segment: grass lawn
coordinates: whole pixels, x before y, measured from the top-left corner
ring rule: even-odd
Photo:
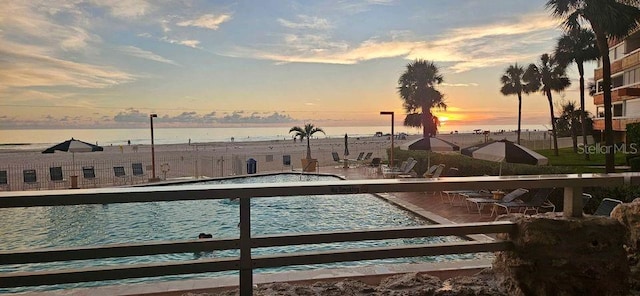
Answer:
[[[590,154],[590,160],[585,160],[583,154],[578,154],[573,152],[573,150],[570,146],[569,148],[559,148],[559,155],[555,157],[553,149],[537,150],[536,151],[549,159],[549,164],[555,166],[605,166],[605,154]],[[615,165],[626,165],[626,156],[622,153],[615,153]]]

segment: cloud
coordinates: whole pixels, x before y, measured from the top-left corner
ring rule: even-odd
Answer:
[[[223,123],[240,123],[244,124],[257,123],[261,123],[265,124],[272,123],[285,123],[294,122],[295,120],[288,115],[282,114],[275,112],[268,116],[261,116],[255,113],[248,116],[242,116],[240,112],[234,112],[230,115],[227,115],[219,119],[218,122]]]
[[[287,28],[294,29],[303,29],[324,30],[329,29],[333,27],[327,19],[320,18],[313,16],[301,15],[296,16],[300,22],[295,22],[287,20],[280,18],[276,20],[283,26]]]
[[[147,122],[148,120],[148,113],[142,113],[138,110],[130,108],[124,111],[120,112],[116,115],[113,117],[113,121],[117,122],[134,123]]]
[[[477,83],[444,83],[444,82],[439,85],[450,87],[474,87],[480,85]]]
[[[217,30],[221,24],[228,21],[232,18],[230,14],[223,14],[219,15],[209,14],[205,14],[196,19],[184,21],[177,23],[178,26],[188,26],[204,28],[213,30]]]
[[[198,45],[200,44],[200,41],[196,40],[179,40],[171,39],[166,36],[165,36],[160,39],[160,40],[171,44],[177,44],[182,45],[193,48],[197,48],[199,49]]]
[[[164,63],[175,65],[179,65],[177,63],[171,60],[165,58],[150,51],[147,51],[137,47],[131,46],[122,46],[117,48],[124,53],[136,57],[146,59],[159,62]]]
[[[151,5],[147,1],[143,0],[93,0],[92,3],[94,5],[107,8],[112,16],[126,19],[139,17],[145,15],[150,11]]]
[[[449,67],[453,72],[462,72],[480,68],[500,65],[537,56],[541,50],[540,45],[546,45],[549,40],[556,38],[559,29],[558,21],[545,14],[530,14],[504,22],[449,30],[438,36],[427,38],[413,35],[405,31],[394,31],[386,38],[374,37],[352,46],[348,41],[334,40],[327,33],[317,34],[283,34],[280,44],[275,44],[271,47],[251,48],[239,48],[228,54],[231,56],[273,60],[279,63],[299,62],[304,63],[354,64],[363,61],[382,58],[402,57],[410,60],[422,58],[434,61],[452,63]],[[304,23],[280,22],[289,26],[305,28]]]

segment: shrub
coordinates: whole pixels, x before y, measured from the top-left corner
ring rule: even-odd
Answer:
[[[636,157],[631,158],[630,157],[628,161],[631,168],[631,171],[636,172],[640,172],[640,156],[636,156]]]
[[[632,123],[626,125],[626,137],[627,143],[636,143],[640,146],[640,123]]]
[[[445,172],[448,168],[455,167],[459,169],[460,176],[469,176],[498,175],[500,170],[500,163],[489,161],[476,159],[456,153],[452,154],[438,153],[432,153],[425,151],[407,151],[396,148],[394,151],[394,157],[400,161],[404,161],[410,157],[412,157],[418,161],[414,170],[420,175],[427,171],[430,162],[431,165],[440,164],[445,164]],[[551,174],[559,174],[576,173],[576,168],[571,167],[549,166],[539,166],[522,164],[502,163],[502,175],[528,175]]]
[[[585,213],[592,213],[596,210],[603,198],[610,198],[619,200],[628,203],[635,199],[640,197],[640,186],[624,185],[625,186],[613,187],[598,187],[584,188],[584,192],[590,193],[593,197],[585,207]]]

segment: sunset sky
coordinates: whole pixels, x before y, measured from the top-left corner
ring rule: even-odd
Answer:
[[[404,117],[401,100],[396,91],[397,81],[407,64],[418,58],[434,61],[440,67],[445,83],[440,87],[450,108],[438,114],[448,125],[500,124],[517,126],[517,97],[501,95],[499,79],[507,66],[516,62],[525,66],[537,60],[541,54],[552,51],[561,32],[557,20],[552,19],[542,0],[463,0],[396,1],[390,0],[297,1],[166,1],[102,0],[14,1],[4,1],[0,10],[0,129],[37,128],[146,127],[149,113],[158,113],[157,124],[161,126],[220,126],[287,125],[311,122],[324,126],[379,125],[388,123],[388,117],[380,116],[379,111],[396,111],[399,124]],[[549,124],[549,113],[546,98],[537,93],[523,98],[523,124]],[[568,69],[574,85],[562,95],[554,94],[556,100],[578,100],[577,71],[573,65]],[[586,68],[587,78],[593,76],[594,62]],[[593,112],[592,98],[587,97],[588,109]]]

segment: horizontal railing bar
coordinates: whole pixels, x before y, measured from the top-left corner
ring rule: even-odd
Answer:
[[[231,257],[229,258],[201,259],[177,263],[166,262],[162,263],[144,264],[125,266],[117,266],[49,271],[27,272],[0,273],[0,288],[35,286],[110,280],[114,280],[188,274],[237,270],[239,265],[239,257]]]
[[[179,253],[200,252],[234,249],[239,249],[239,239],[217,239],[215,240],[184,241],[174,242],[148,242],[128,244],[117,244],[97,246],[61,248],[51,248],[32,250],[22,250],[0,251],[0,264],[19,264],[77,260],[124,257]]]
[[[179,263],[161,263],[127,266],[118,266],[69,270],[7,273],[0,274],[0,288],[61,284],[70,283],[138,278],[223,271],[238,269],[239,259],[235,258],[228,258],[193,260]],[[252,259],[253,268],[263,268],[295,265],[328,263],[395,258],[470,253],[503,251],[511,248],[511,242],[505,241],[492,241],[490,242],[462,242],[426,245],[416,245],[339,250],[258,256]]]
[[[476,177],[451,177],[435,179],[377,179],[355,180],[244,184],[209,184],[174,186],[161,186],[64,190],[0,192],[0,208],[92,204],[194,200],[219,199],[234,197],[262,197],[308,195],[326,195],[393,192],[414,192],[471,189],[485,189],[532,188],[610,186],[624,185],[624,174],[570,174],[563,175],[488,176]]]
[[[264,268],[311,264],[333,263],[339,262],[369,260],[425,256],[433,256],[455,254],[486,252],[504,251],[512,248],[512,243],[508,241],[492,241],[486,242],[470,241],[468,242],[462,242],[435,244],[427,244],[359,249],[335,250],[331,251],[298,253],[271,255],[255,256],[252,260],[253,268]]]
[[[0,252],[0,264],[15,264],[38,263],[60,261],[109,258],[165,254],[239,249],[239,239],[217,239],[215,240],[184,241],[174,242],[149,242],[129,244],[117,244],[98,246],[63,248],[52,248],[32,250],[24,250],[4,251]],[[413,227],[399,228],[373,229],[357,231],[341,231],[306,233],[298,233],[258,236],[252,238],[252,248],[293,245],[356,241],[439,236],[454,236],[485,233],[507,233],[515,230],[515,223],[507,221],[498,221],[496,222],[484,222],[443,225],[429,225]]]
[[[509,221],[499,221],[495,222],[486,222],[440,225],[432,225],[398,228],[373,229],[357,231],[340,231],[309,233],[296,233],[276,235],[260,236],[252,237],[252,248],[308,244],[312,244],[355,241],[426,237],[437,236],[457,236],[473,234],[500,233],[509,233],[516,230],[516,224]]]

